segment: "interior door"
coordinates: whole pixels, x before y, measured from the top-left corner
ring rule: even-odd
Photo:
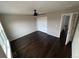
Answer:
[[[11,51],[10,44],[8,38],[7,38],[5,33],[1,24],[1,21],[0,23],[0,44],[5,54],[8,58],[11,58]]]
[[[66,45],[70,42],[71,38],[70,35],[71,37],[71,23],[73,14],[72,13],[67,15],[71,18],[69,18],[69,22],[67,34],[65,45]],[[67,16],[66,14],[65,16]]]
[[[71,27],[72,15],[74,14],[71,13],[67,13],[69,14],[64,14],[62,15],[61,24],[61,32],[63,29],[65,24],[66,24],[68,28],[66,32],[67,32],[66,37],[65,43],[63,44],[67,45],[71,39],[70,37],[71,33],[70,35],[71,31]]]
[[[68,43],[68,42],[73,40],[74,35],[77,23],[79,14],[77,13],[72,13],[70,16],[69,27],[67,37],[65,44],[66,46]]]
[[[37,30],[40,31],[47,33],[47,17],[43,16],[41,17],[37,17]]]

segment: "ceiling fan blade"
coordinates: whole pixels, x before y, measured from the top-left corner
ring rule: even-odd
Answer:
[[[40,15],[45,15],[45,13],[41,14],[37,14]]]

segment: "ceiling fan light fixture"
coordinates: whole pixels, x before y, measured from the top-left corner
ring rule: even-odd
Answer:
[[[34,16],[37,16],[39,14],[36,12],[36,8],[34,11]]]
[[[37,16],[37,13],[34,13],[34,16]]]

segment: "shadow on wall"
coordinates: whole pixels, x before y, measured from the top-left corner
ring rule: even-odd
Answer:
[[[1,46],[0,47],[0,58],[7,58]]]

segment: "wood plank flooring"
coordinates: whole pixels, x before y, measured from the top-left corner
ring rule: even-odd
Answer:
[[[71,57],[71,43],[66,46],[61,45],[60,43],[60,39],[56,37],[48,35],[48,34],[38,31],[34,32],[30,34],[17,39],[13,41],[11,41],[11,47],[14,59],[15,58],[66,58]]]

